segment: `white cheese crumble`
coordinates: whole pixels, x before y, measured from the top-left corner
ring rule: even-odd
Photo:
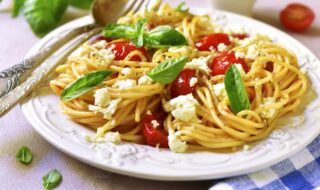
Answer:
[[[256,45],[254,44],[250,46],[249,47],[247,51],[246,58],[251,59],[256,59],[259,54],[259,52]]]
[[[263,108],[262,112],[261,110],[260,116],[263,118],[267,118],[265,119],[273,117],[274,113],[275,115],[276,109],[272,108]],[[263,98],[262,106],[267,106],[273,104],[275,101],[275,99],[271,97],[266,97],[268,98]]]
[[[80,46],[80,47],[75,50],[75,51],[71,53],[69,57],[71,58],[75,58],[82,57],[87,54],[87,52],[86,48],[83,47],[85,46]]]
[[[189,55],[191,51],[188,47],[189,46],[182,46],[180,47],[170,47],[168,50],[168,52],[173,53],[177,53],[183,55]]]
[[[121,98],[120,98],[110,101],[107,107],[103,107],[91,105],[89,105],[89,110],[91,111],[98,112],[102,113],[104,118],[108,120],[111,120],[112,119],[112,115],[114,114],[117,109],[118,105],[121,101]]]
[[[195,58],[191,60],[192,61],[186,63],[185,68],[194,69],[200,70],[201,71],[207,74],[208,75],[209,75],[211,71],[208,66],[207,63],[211,60],[212,56],[210,55],[211,56],[203,57]]]
[[[191,93],[187,95],[181,95],[175,98],[170,100],[170,101],[165,103],[164,106],[163,106],[166,112],[171,112],[172,115],[176,118],[186,122],[195,121],[193,122],[198,122],[199,120],[196,113],[196,105],[199,104],[197,100],[195,99]]]
[[[223,43],[219,43],[217,47],[218,51],[221,52],[225,51],[227,49],[227,45],[226,45]]]
[[[198,81],[199,80],[195,77],[192,77],[189,82],[190,87],[191,87],[195,86]]]
[[[121,70],[121,74],[126,75],[130,75],[132,73],[132,69],[127,67],[126,67]]]
[[[122,89],[126,89],[136,86],[137,84],[136,80],[130,79],[126,79],[124,80],[120,80],[115,82],[112,87]]]
[[[141,77],[138,79],[138,85],[151,85],[153,81],[149,76],[145,75]]]
[[[95,103],[94,104],[98,106],[104,107],[107,106],[111,98],[109,94],[108,93],[108,88],[101,88],[96,91],[94,95],[95,99]]]
[[[115,144],[120,144],[121,140],[121,134],[120,136],[119,132],[108,132],[104,135],[106,136],[104,137],[107,142],[111,142]]]
[[[92,45],[92,47],[99,49],[102,49],[106,47],[107,43],[107,41],[105,40],[101,40],[97,42]]]
[[[218,98],[219,100],[223,100],[226,96],[227,98],[227,94],[226,92],[224,83],[219,83],[214,85],[213,84],[214,93]]]
[[[243,52],[235,52],[235,56],[238,60],[240,58],[241,59],[245,58],[245,53]]]
[[[160,125],[157,120],[152,120],[151,123],[153,128],[156,128],[160,126]]]
[[[93,58],[94,58],[94,64],[95,64],[101,67],[106,67],[114,60],[115,56],[110,50],[104,49],[102,49],[97,52],[93,52],[89,55]]]
[[[234,65],[237,69],[242,77],[243,76],[246,74],[246,73],[243,68],[241,64],[234,64]]]
[[[188,147],[187,146],[186,142],[184,141],[180,141],[182,140],[178,139],[176,134],[172,131],[170,133],[169,131],[168,140],[168,144],[171,151],[178,153],[182,153],[186,151]]]

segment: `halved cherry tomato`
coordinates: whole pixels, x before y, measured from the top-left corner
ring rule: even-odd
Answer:
[[[225,44],[227,46],[231,44],[230,40],[228,35],[223,33],[214,33],[204,37],[195,43],[196,48],[201,51],[209,51],[214,50],[212,49],[218,50],[218,45],[221,43]]]
[[[241,40],[243,40],[243,39],[248,37],[248,35],[246,34],[232,34],[231,36],[235,38],[237,38]]]
[[[241,64],[245,72],[248,72],[249,70],[244,60],[240,58],[236,58],[234,52],[222,52],[214,58],[210,66],[212,71],[212,75],[224,75],[230,64]]]
[[[156,147],[158,144],[160,147],[167,148],[168,146],[168,136],[167,132],[163,129],[163,121],[165,120],[166,116],[167,115],[163,112],[159,112],[151,115],[146,115],[141,122],[142,129],[143,131],[143,135],[148,145]],[[159,126],[155,128],[153,126],[151,122],[153,121],[151,120],[156,120],[159,124]]]
[[[196,71],[191,69],[183,69],[185,70],[181,71],[177,78],[172,82],[170,92],[171,90],[171,98],[174,98],[181,95],[185,95],[193,92],[195,88],[194,86],[192,87],[190,86],[190,82],[191,78],[195,76]]]
[[[108,44],[107,44],[106,48],[111,50],[115,55],[115,59],[113,60],[122,60],[131,52],[137,50],[141,52],[147,57],[147,53],[144,47],[137,48],[134,44],[129,41],[118,41],[116,42],[112,42]],[[141,59],[137,54],[130,59],[130,61],[141,61]]]
[[[315,17],[315,15],[313,11],[308,7],[302,4],[294,3],[288,5],[285,9],[281,11],[280,16],[280,20],[284,27],[290,30],[295,31],[302,31],[307,29],[312,23]]]
[[[111,38],[108,38],[101,35],[96,35],[98,36],[95,36],[89,39],[88,42],[90,45],[91,45],[98,42],[102,40],[104,40],[108,42],[112,40]]]

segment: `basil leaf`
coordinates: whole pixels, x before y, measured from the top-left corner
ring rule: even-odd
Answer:
[[[138,33],[135,28],[129,25],[115,24],[109,24],[108,23],[102,32],[103,36],[107,37],[118,38],[122,38],[133,39],[137,38],[138,34]]]
[[[27,165],[31,163],[33,158],[33,156],[31,152],[28,147],[22,146],[24,147],[21,147],[16,155],[16,160],[22,163],[23,164]]]
[[[42,178],[42,182],[43,186],[46,190],[50,190],[58,186],[60,183],[62,179],[62,177],[59,171],[55,169],[51,171],[44,176]]]
[[[146,74],[155,81],[162,84],[166,84],[171,82],[176,79],[176,78],[179,74],[185,65],[188,59],[189,58],[185,56],[183,57],[182,57],[174,59],[166,60],[162,62],[148,73]]]
[[[145,19],[141,19],[143,20],[139,20],[135,25],[135,28],[137,32],[137,39],[132,41],[134,42],[134,43],[137,48],[138,46],[138,48],[143,46],[144,44],[144,24],[145,24],[147,20]]]
[[[91,5],[93,1],[94,0],[69,0],[69,4],[74,7],[82,9],[90,9]]]
[[[180,33],[170,26],[166,25],[161,25],[163,26],[159,26],[153,29],[146,34],[145,41],[146,46],[154,48],[164,48],[172,46],[187,45],[188,45],[186,38]]]
[[[13,0],[13,4],[12,15],[13,18],[17,17],[23,8],[24,4],[26,0]]]
[[[250,103],[249,98],[244,85],[240,74],[236,67],[232,64],[231,64],[226,72],[224,80],[225,88],[226,91],[229,99],[232,112],[236,114],[241,111],[244,110],[249,110],[250,108]]]
[[[61,95],[61,100],[67,101],[78,97],[84,94],[92,89],[96,86],[103,82],[112,72],[113,71],[107,70],[101,70],[97,71],[91,72],[79,78],[75,81],[73,82],[64,89]]]
[[[188,12],[189,10],[189,8],[187,8],[183,9],[183,7],[185,4],[185,2],[181,2],[174,10],[178,12]]]
[[[46,34],[52,30],[56,27],[57,27],[68,5],[68,1],[66,0],[27,0],[25,1],[24,10],[24,14],[30,26],[35,34],[40,37],[44,36]]]

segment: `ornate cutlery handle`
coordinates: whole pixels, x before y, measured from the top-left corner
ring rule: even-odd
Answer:
[[[81,44],[89,38],[101,31],[101,28],[95,28],[88,33],[83,35],[80,39],[74,40],[61,49],[55,53],[47,60],[31,73],[31,74],[23,83],[19,85],[4,96],[0,98],[0,117],[1,117],[10,110],[18,103],[29,94],[32,90],[36,86],[48,76],[52,70],[56,68],[60,64],[65,61],[66,57],[73,51]]]
[[[27,78],[28,78],[34,69],[36,68],[46,59],[54,52],[60,48],[65,44],[79,35],[89,31],[96,27],[95,23],[90,25],[82,26],[74,29],[68,32],[67,34],[54,38],[52,43],[51,43],[45,48],[35,55],[26,58],[20,63],[9,68],[3,71],[0,71],[0,98],[7,94],[11,91],[18,85],[23,82]]]

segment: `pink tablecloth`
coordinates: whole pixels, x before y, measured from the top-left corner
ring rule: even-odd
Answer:
[[[0,189],[42,189],[41,181],[41,177],[50,170],[56,168],[61,171],[63,177],[63,181],[58,189],[98,189],[152,189],[207,189],[210,185],[211,181],[193,182],[161,182],[139,179],[115,174],[97,169],[82,163],[64,154],[49,144],[35,132],[25,118],[21,111],[20,107],[17,107],[0,119]],[[0,14],[0,71],[19,62],[27,52],[38,40],[32,33],[23,17],[13,20],[8,12],[1,11]],[[279,12],[290,0],[275,1],[270,1],[258,0],[254,8],[254,17],[277,27],[281,28],[277,18]],[[314,23],[313,28],[302,34],[288,33],[310,48],[320,58],[320,15],[318,17]],[[23,145],[30,147],[34,154],[34,159],[31,165],[25,166],[16,162],[15,157],[16,151]],[[320,0],[298,0],[313,8],[315,12],[320,6]],[[191,0],[186,0],[187,4],[191,7],[206,7],[205,1]],[[171,0],[172,4],[177,5],[181,0]],[[66,20],[74,17],[73,14],[68,14]],[[10,0],[3,0],[5,2]]]

